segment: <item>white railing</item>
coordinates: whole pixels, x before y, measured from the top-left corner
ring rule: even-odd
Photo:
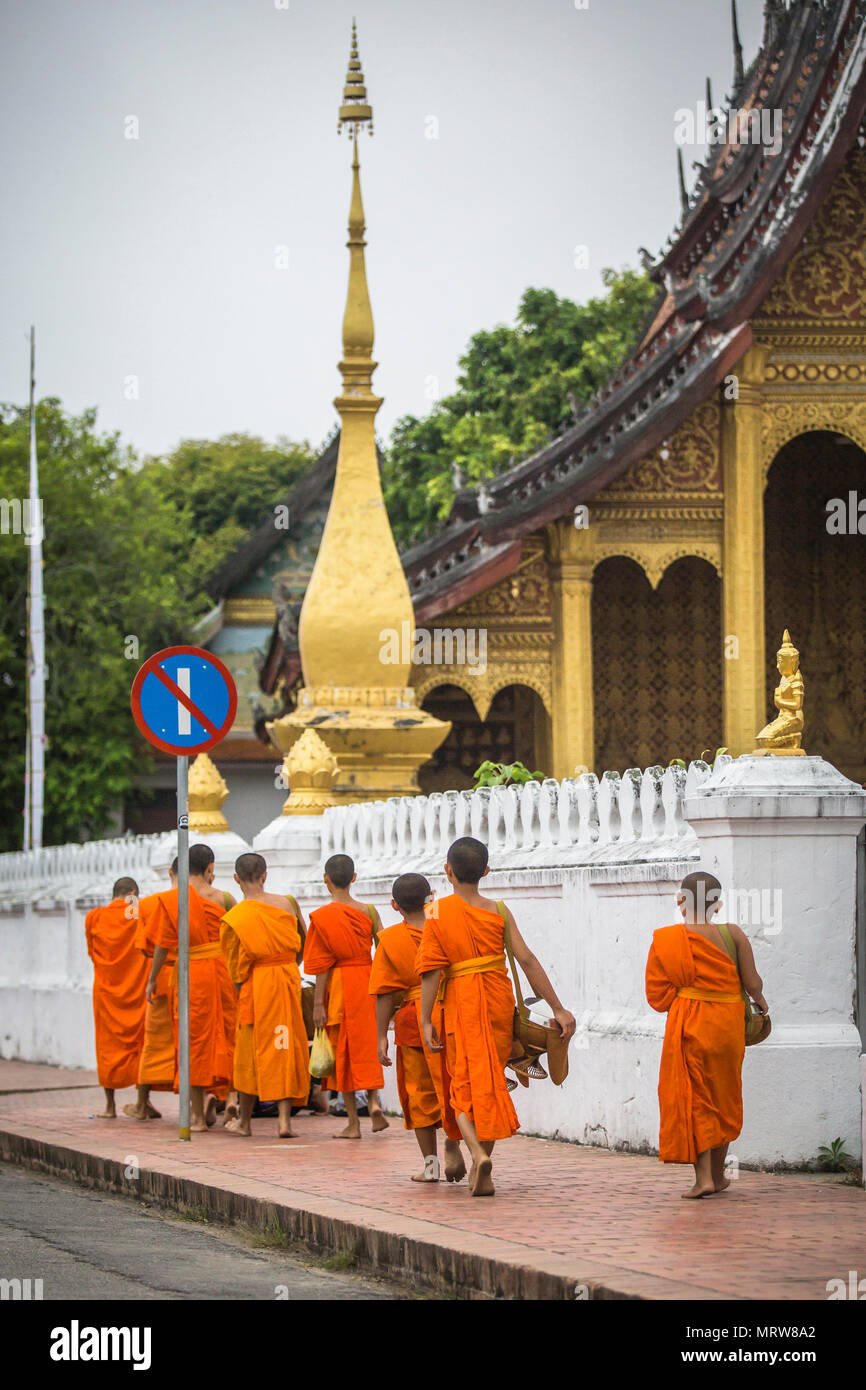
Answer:
[[[151,854],[163,837],[158,834],[129,836],[44,847],[38,850],[0,854],[0,898],[15,899],[26,897],[69,899],[86,894],[90,889],[103,893],[118,877],[129,876],[137,879],[142,887],[152,879]]]
[[[429,872],[441,868],[449,843],[463,835],[471,835],[487,843],[494,866],[539,867],[697,857],[697,840],[683,813],[685,797],[707,780],[712,770],[706,762],[695,761],[687,768],[672,766],[604,773],[600,780],[593,773],[558,782],[553,779],[519,785],[437,793],[329,808],[323,815],[322,859],[340,851],[353,857],[360,877],[386,877],[406,868]],[[718,764],[731,760],[724,754]]]
[[[678,766],[604,773],[600,779],[591,774],[558,782],[552,779],[515,786],[437,793],[329,808],[322,817],[321,861],[337,851],[352,855],[360,877],[387,877],[409,868],[428,873],[441,868],[448,845],[461,835],[472,835],[489,845],[493,866],[530,868],[697,857],[697,840],[683,813],[684,799],[710,776],[710,765],[698,760],[686,770]],[[88,841],[0,855],[0,903],[25,899],[70,900],[95,894],[103,896],[117,877],[132,875],[143,890],[154,891],[157,881],[153,866],[165,849],[163,833]]]

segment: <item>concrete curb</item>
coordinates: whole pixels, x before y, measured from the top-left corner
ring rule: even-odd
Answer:
[[[263,1187],[262,1195],[232,1188],[221,1174],[206,1170],[223,1181],[205,1181],[141,1167],[132,1193],[123,1162],[6,1129],[0,1131],[0,1159],[135,1201],[147,1201],[182,1214],[197,1213],[216,1223],[268,1232],[276,1229],[318,1255],[350,1254],[360,1270],[461,1299],[548,1300],[562,1301],[702,1298],[693,1285],[605,1265],[577,1272],[573,1259],[553,1254],[527,1263],[527,1248],[507,1241],[452,1231],[448,1242],[426,1221],[394,1216],[385,1227],[381,1212],[370,1211],[359,1221],[357,1208],[341,1200],[311,1198],[310,1194],[286,1192],[288,1201],[280,1203],[264,1195],[264,1185],[247,1181],[245,1188]]]

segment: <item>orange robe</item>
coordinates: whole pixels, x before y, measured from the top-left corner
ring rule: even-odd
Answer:
[[[395,1040],[397,1047],[396,1077],[405,1128],[410,1129],[441,1125],[441,1110],[431,1071],[430,1060],[439,1061],[437,1056],[426,1052],[419,1026],[418,1007],[420,1000],[403,1002],[395,1017]],[[404,921],[381,931],[370,975],[369,990],[372,995],[420,989],[420,978],[415,969],[415,960],[422,932]]]
[[[238,1000],[237,993],[227,970],[218,974],[222,999],[223,1018],[226,1040],[232,1059],[234,1054]],[[219,904],[209,898],[202,898],[208,929],[208,938],[213,942],[221,942],[221,923],[230,905],[223,898],[223,902]],[[232,1086],[231,1081],[225,1085],[216,1084],[211,1088],[219,1101],[225,1101]]]
[[[144,1036],[138,1071],[137,1084],[158,1091],[176,1091],[177,1060],[175,1031],[172,1018],[171,995],[171,971],[177,955],[170,953],[158,979],[154,998],[146,1003],[144,1019]],[[156,894],[139,899],[135,947],[151,960],[155,946],[153,927],[154,915],[160,895]]]
[[[85,918],[87,948],[94,967],[93,1002],[98,1077],[100,1085],[108,1089],[121,1089],[136,1085],[145,1026],[145,989],[149,971],[148,962],[134,944],[138,926],[135,904],[120,896],[107,906],[93,909]]]
[[[646,968],[646,997],[652,1008],[667,1015],[658,1086],[660,1117],[659,1158],[664,1162],[694,1163],[700,1153],[738,1138],[742,1125],[741,1071],[745,1047],[743,1002],[737,968],[729,955],[704,937],[680,924],[655,930]],[[677,994],[684,987],[736,995],[730,1002],[693,999]]]
[[[190,1084],[210,1090],[232,1084],[232,1020],[225,1018],[223,1002],[231,985],[219,942],[214,940],[205,907],[206,900],[189,888],[189,940],[190,944],[189,991]],[[153,917],[153,930],[156,944],[176,953],[178,946],[178,891],[159,894]],[[172,973],[172,1013],[177,1031],[178,1009],[176,967]]]
[[[501,968],[482,973],[463,973],[446,981],[444,1000],[445,1056],[451,1079],[451,1104],[455,1115],[466,1114],[473,1123],[480,1141],[493,1141],[511,1136],[520,1126],[506,1086],[504,1069],[512,1050],[515,999],[504,963]],[[430,903],[415,966],[420,974],[486,956],[504,955],[504,919],[497,912],[467,905],[457,894]]]
[[[379,1061],[375,1003],[368,990],[371,966],[372,926],[370,918],[362,909],[333,901],[311,913],[304,951],[305,972],[318,976],[332,969],[327,992],[327,1030],[336,1055],[335,1074],[322,1080],[323,1088],[347,1092],[380,1088],[385,1082]]]
[[[296,957],[301,945],[297,916],[265,901],[245,900],[230,909],[222,919],[221,942],[231,980],[240,986],[234,1056],[234,1088],[265,1101],[291,1099],[294,1105],[305,1105],[310,1088],[309,1054],[301,1004],[301,979]]]

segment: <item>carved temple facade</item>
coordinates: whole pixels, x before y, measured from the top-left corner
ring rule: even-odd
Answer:
[[[480,760],[521,761],[553,777],[694,758],[709,750],[749,751],[772,710],[776,650],[786,627],[800,651],[806,679],[807,751],[821,754],[857,782],[866,778],[866,3],[813,4],[810,0],[767,0],[763,47],[747,71],[738,58],[730,110],[744,113],[740,135],[710,149],[676,231],[648,269],[659,290],[652,320],[622,368],[565,433],[476,493],[462,492],[442,530],[402,556],[418,628],[486,634],[486,663],[416,664],[411,677],[421,706],[453,727],[418,779],[421,791],[468,788]],[[296,620],[331,491],[335,447],[331,445],[292,500],[292,537],[278,537],[267,520],[214,583],[222,617],[212,645],[251,669],[235,732],[221,750],[220,763],[272,768],[276,756],[263,742],[264,715],[292,706],[300,675]],[[781,148],[748,139],[748,112],[781,112]],[[247,631],[261,648],[255,692]],[[845,504],[848,525],[833,524],[833,503]]]

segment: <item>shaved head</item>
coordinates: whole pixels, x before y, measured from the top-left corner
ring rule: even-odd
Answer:
[[[488,865],[488,849],[482,842],[472,837],[462,837],[451,844],[447,856],[447,862],[459,883],[475,885],[480,881]]]
[[[115,882],[112,892],[112,897],[116,899],[122,897],[124,898],[130,895],[139,896],[139,887],[136,881],[130,877],[122,877]]]
[[[324,872],[334,886],[341,889],[348,888],[351,883],[355,873],[354,861],[346,854],[336,854],[329,857],[324,866]]]
[[[264,857],[257,853],[250,852],[242,854],[235,862],[235,873],[242,883],[251,883],[259,881],[265,877],[267,870],[267,865]]]

